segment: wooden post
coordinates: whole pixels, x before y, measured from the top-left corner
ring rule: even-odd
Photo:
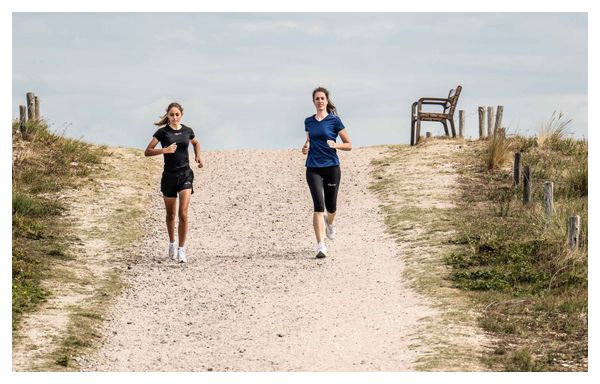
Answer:
[[[26,116],[27,118],[26,110],[26,106],[22,105],[20,105],[19,108],[19,115],[20,113],[19,122],[19,129],[21,133],[21,134],[25,134],[26,128]]]
[[[523,203],[525,204],[529,204],[531,200],[531,179],[530,166],[525,164],[524,169],[524,182],[523,199]]]
[[[412,115],[412,110],[411,112],[411,122],[410,131],[411,129],[410,136],[410,145],[412,146],[416,144],[415,141],[415,128],[416,130],[414,118]]]
[[[497,107],[495,123],[495,130],[497,130],[501,128],[503,113],[503,107],[502,105],[498,105]]]
[[[569,242],[569,249],[573,250],[577,249],[579,240],[580,226],[580,215],[576,215],[569,218],[569,226],[568,230]]]
[[[545,181],[544,186],[544,208],[546,220],[549,221],[551,218],[554,211],[553,202],[553,182],[547,181]]]
[[[479,106],[478,108],[479,122],[479,138],[480,140],[485,138],[484,122],[485,116],[485,109],[483,106]]]
[[[35,110],[34,100],[34,96],[33,92],[28,92],[26,93],[27,105],[27,113],[28,111],[27,121],[29,121],[35,118],[35,113],[34,108]]]
[[[520,152],[516,152],[514,156],[513,175],[513,186],[518,186],[520,183],[520,176],[521,158],[521,154]]]
[[[493,129],[494,114],[493,107],[488,106],[487,109],[487,136],[490,137],[496,132]]]
[[[459,110],[459,137],[464,138],[464,129],[465,121],[464,110]]]
[[[40,117],[39,98],[38,96],[34,96],[34,119],[35,121],[39,121]]]

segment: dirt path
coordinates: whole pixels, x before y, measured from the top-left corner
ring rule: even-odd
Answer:
[[[128,286],[109,313],[104,331],[105,343],[97,352],[79,361],[83,370],[102,371],[394,371],[414,370],[418,359],[435,351],[438,341],[424,342],[424,335],[442,315],[433,302],[416,293],[405,276],[404,246],[386,234],[379,200],[368,188],[372,181],[370,160],[385,156],[386,147],[368,147],[341,154],[342,178],[338,207],[338,237],[329,243],[330,256],[322,261],[314,259],[310,196],[304,180],[303,156],[297,150],[205,152],[206,166],[204,170],[196,170],[195,191],[190,209],[190,233],[188,243],[188,263],[180,266],[166,257],[167,238],[163,222],[164,207],[158,190],[152,197],[150,221],[143,243],[137,251],[139,260],[125,277]]]
[[[451,231],[441,225],[451,213],[457,175],[450,159],[461,149],[459,143],[444,141],[413,147],[372,147],[341,154],[343,172],[339,203],[338,238],[329,244],[330,258],[314,260],[310,196],[304,180],[303,156],[297,151],[231,151],[206,153],[207,168],[198,172],[190,215],[189,264],[179,266],[165,257],[164,207],[157,187],[162,159],[144,159],[138,150],[116,149],[96,182],[83,189],[74,190],[58,196],[70,206],[66,217],[78,239],[71,249],[74,256],[58,264],[46,285],[55,294],[36,312],[25,317],[13,353],[13,370],[64,370],[56,362],[74,358],[66,369],[136,371],[253,371],[482,370],[478,357],[488,341],[473,325],[475,317],[462,295],[444,282],[445,268],[441,262]],[[111,304],[102,334],[105,343],[98,351],[81,359],[71,347],[86,344],[97,337],[96,327],[87,320],[101,318]],[[112,307],[110,298],[121,288],[119,276],[124,277],[127,288]],[[381,177],[388,184],[375,194],[368,188]],[[139,247],[133,245],[142,233],[144,237]],[[383,224],[383,217],[401,219]],[[380,165],[370,165],[374,158]],[[385,234],[391,229],[395,237]]]

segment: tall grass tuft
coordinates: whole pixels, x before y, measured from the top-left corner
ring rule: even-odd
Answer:
[[[550,119],[540,124],[537,131],[537,145],[543,148],[557,142],[564,140],[568,133],[566,128],[571,121],[571,119],[565,121],[563,113],[554,111]]]
[[[488,142],[486,153],[486,162],[488,170],[493,170],[498,169],[511,158],[511,156],[514,146],[513,142],[507,138],[504,130],[496,130]]]

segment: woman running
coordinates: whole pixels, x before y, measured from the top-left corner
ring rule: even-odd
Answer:
[[[328,90],[322,87],[317,87],[312,93],[313,102],[317,113],[305,119],[306,140],[302,150],[302,154],[308,154],[306,162],[306,178],[312,196],[314,208],[313,219],[313,226],[317,241],[316,258],[323,258],[327,256],[327,249],[324,241],[325,235],[332,241],[336,235],[335,221],[337,195],[341,177],[340,164],[336,149],[348,151],[352,149],[352,145],[347,130],[338,116],[336,108],[330,99]],[[343,143],[336,143],[338,134]]]
[[[191,128],[182,124],[183,109],[180,104],[174,102],[168,105],[165,115],[154,125],[161,126],[154,134],[145,151],[145,156],[164,155],[164,169],[161,181],[161,191],[163,195],[166,211],[166,222],[169,239],[168,256],[181,263],[187,262],[185,251],[185,244],[188,227],[188,211],[191,194],[193,194],[193,183],[194,175],[189,165],[189,156],[188,149],[190,142],[193,146],[195,155],[195,161],[200,169],[204,165],[200,155],[200,144]],[[178,247],[175,246],[175,222],[178,196],[179,194],[178,227]],[[160,141],[162,148],[155,148]]]

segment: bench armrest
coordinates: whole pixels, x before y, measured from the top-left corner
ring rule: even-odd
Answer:
[[[412,108],[413,116],[417,113],[422,111],[422,105],[439,105],[445,108],[450,102],[450,99],[446,98],[445,98],[422,97],[417,102],[413,103]]]

